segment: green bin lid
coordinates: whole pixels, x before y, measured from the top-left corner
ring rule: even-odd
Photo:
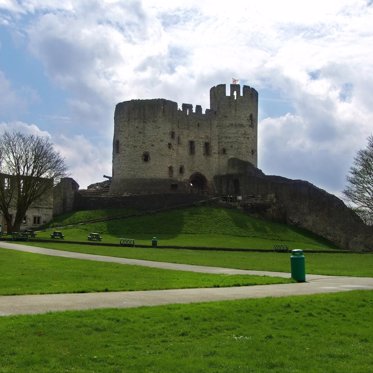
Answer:
[[[302,256],[303,254],[303,250],[299,249],[294,249],[296,250],[292,250],[292,255],[297,256]]]

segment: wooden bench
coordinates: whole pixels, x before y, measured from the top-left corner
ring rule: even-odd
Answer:
[[[120,238],[120,244],[121,246],[134,247],[135,245],[135,241],[134,239],[124,238]]]
[[[283,244],[277,244],[273,246],[274,251],[277,252],[289,252],[289,250],[288,246],[287,246]]]

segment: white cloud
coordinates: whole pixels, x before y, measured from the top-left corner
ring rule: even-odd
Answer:
[[[0,70],[0,98],[1,96],[0,105],[0,112],[3,116],[12,111],[17,105],[19,101],[19,99],[16,93],[11,85],[11,83]]]
[[[77,180],[81,188],[85,188],[90,184],[102,180],[102,175],[111,175],[111,148],[104,142],[98,138],[92,141],[81,135],[77,135],[70,137],[61,134],[54,136],[47,131],[42,130],[36,125],[17,121],[15,122],[0,122],[0,134],[6,132],[20,132],[27,135],[32,135],[40,137],[47,137],[54,145],[55,150],[58,151],[65,161],[70,175]]]
[[[16,120],[18,116],[22,113],[26,112],[30,105],[34,103],[39,101],[39,96],[35,90],[28,86],[14,87],[11,80],[10,81],[0,69],[0,120]]]
[[[79,135],[71,137],[61,135],[55,138],[55,147],[64,158],[68,167],[68,171],[72,177],[76,179],[80,186],[80,188],[85,188],[90,184],[103,180],[103,175],[111,175],[111,147],[108,147],[106,143],[96,139],[96,142],[89,141],[86,137]]]
[[[113,110],[117,102],[130,99],[164,97],[181,103],[186,102],[208,107],[209,87],[236,78],[258,89],[260,101],[262,92],[275,92],[278,96],[277,107],[284,99],[283,113],[277,118],[271,111],[270,99],[264,95],[263,100],[266,104],[261,123],[259,152],[261,167],[267,172],[308,179],[332,191],[343,189],[344,177],[356,151],[363,146],[372,130],[373,84],[373,8],[370,2],[362,0],[337,0],[305,2],[294,0],[263,0],[254,4],[243,0],[231,2],[188,0],[101,1],[97,0],[53,1],[0,1],[0,7],[8,12],[6,20],[14,13],[13,23],[26,37],[30,50],[41,62],[49,79],[67,91],[70,111],[67,115],[80,129],[81,136],[71,136],[71,141],[79,149],[78,142],[82,142],[86,155],[77,158],[74,149],[68,147],[68,141],[61,142],[74,170],[88,178],[93,177],[91,164],[106,156],[100,169],[105,170],[110,161]],[[0,104],[0,108],[14,105],[18,96],[9,82],[0,75],[9,94],[7,104]],[[86,138],[92,136],[92,132],[97,133],[104,152],[97,150]],[[23,13],[28,15],[27,24],[20,21]],[[82,164],[88,165],[83,172]]]
[[[40,130],[38,126],[34,124],[30,124],[19,121],[14,121],[16,122],[0,122],[0,133],[9,132],[20,132],[28,135],[32,135],[42,137],[46,137],[51,138],[51,135],[46,131],[44,131]]]

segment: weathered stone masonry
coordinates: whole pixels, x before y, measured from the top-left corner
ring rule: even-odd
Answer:
[[[245,86],[234,84],[230,85],[229,95],[226,94],[226,85],[222,84],[210,89],[210,108],[203,114],[201,106],[197,105],[195,109],[189,104],[182,104],[181,111],[175,102],[163,99],[143,100],[133,100],[120,103],[116,106],[114,120],[113,159],[113,171],[110,191],[111,195],[122,195],[194,191],[215,193],[213,176],[227,173],[228,158],[240,158],[257,166],[257,136],[258,94],[255,89]]]

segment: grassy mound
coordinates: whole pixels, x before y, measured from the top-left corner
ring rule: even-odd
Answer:
[[[304,249],[334,249],[333,245],[309,232],[285,225],[254,218],[236,209],[227,209],[212,207],[193,207],[143,215],[138,215],[132,210],[103,210],[76,212],[59,218],[52,222],[53,227],[57,225],[77,224],[70,227],[64,227],[64,233],[67,240],[86,240],[88,232],[97,232],[104,236],[103,242],[117,242],[120,237],[134,238],[138,244],[149,244],[152,237],[156,235],[161,245],[244,248],[271,249],[277,244],[287,245],[291,249],[297,248]],[[105,221],[88,222],[105,218],[109,219]],[[44,238],[48,237],[49,232],[44,232]],[[43,233],[38,236],[43,238]]]

